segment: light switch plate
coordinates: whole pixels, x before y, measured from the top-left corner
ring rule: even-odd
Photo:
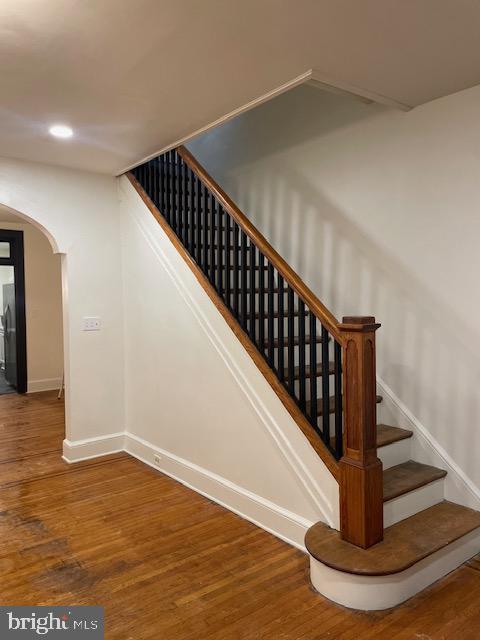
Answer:
[[[101,321],[99,317],[84,317],[83,320],[83,330],[86,331],[99,331],[101,328]]]

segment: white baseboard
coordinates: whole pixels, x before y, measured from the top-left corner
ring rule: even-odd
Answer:
[[[299,549],[305,552],[304,539],[307,529],[314,523],[277,505],[262,497],[247,490],[216,474],[155,446],[139,437],[127,432],[125,436],[125,449],[128,453],[144,463],[164,473],[211,500],[223,506]],[[154,464],[154,455],[160,456],[160,464]]]
[[[60,388],[62,382],[62,378],[61,377],[57,378],[51,378],[45,379],[29,380],[27,386],[27,393],[33,393],[45,391],[56,390]]]
[[[446,499],[480,511],[480,489],[462,470],[434,437],[431,433],[392,390],[387,383],[377,376],[377,384],[379,393],[384,397],[378,412],[384,411],[388,414],[387,420],[393,420],[392,424],[412,430],[414,434],[411,443],[412,458],[419,462],[432,465],[447,470],[447,475],[444,480],[445,494]]]
[[[63,459],[69,463],[73,463],[123,451],[125,447],[125,434],[121,432],[104,436],[75,441],[71,441],[66,438],[63,442]]]

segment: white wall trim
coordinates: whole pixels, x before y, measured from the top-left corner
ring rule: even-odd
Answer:
[[[399,109],[403,111],[408,111],[412,109],[412,105],[405,104],[383,95],[350,84],[346,82],[336,80],[327,74],[322,72],[317,69],[312,69],[310,77],[307,82],[312,85],[327,91],[332,90],[336,92],[348,94],[353,96],[367,99],[369,101],[374,102]]]
[[[475,509],[480,510],[480,490],[451,457],[416,416],[412,412],[381,377],[377,376],[377,384],[381,394],[394,408],[400,417],[401,427],[410,428],[414,433],[412,446],[413,456],[418,461],[423,449],[427,458],[426,462],[440,467],[448,471],[445,481],[445,497]]]
[[[63,442],[63,459],[69,463],[73,463],[123,451],[125,448],[125,434],[123,431],[103,436],[74,441],[66,439]]]
[[[338,507],[338,500],[334,506],[324,492],[318,480],[313,474],[280,427],[246,375],[242,370],[222,338],[218,334],[182,279],[178,268],[174,266],[162,248],[144,226],[143,222],[137,215],[129,212],[146,241],[162,265],[180,294],[242,391],[248,400],[265,427],[267,432],[281,451],[283,456],[301,482],[326,523],[333,528],[339,528]],[[129,195],[139,197],[127,179],[124,177],[119,180],[129,189]],[[284,412],[292,419],[278,399],[279,410]],[[326,469],[324,464],[318,457],[318,464]],[[298,436],[307,440],[299,430]],[[237,342],[237,338],[232,333],[231,338]],[[159,226],[159,232],[163,235],[163,231]],[[208,298],[208,304],[214,305]],[[179,260],[184,260],[178,255]],[[124,188],[124,194],[128,194]]]
[[[151,443],[131,433],[126,432],[125,437],[125,450],[135,458],[176,480],[191,489],[210,499],[299,549],[305,552],[304,539],[307,529],[314,524],[302,517],[289,511],[274,503],[237,485],[229,480],[165,450],[155,446]],[[154,455],[160,456],[160,465],[154,463]]]
[[[61,376],[57,378],[40,379],[34,380],[29,380],[27,386],[28,388],[27,393],[33,393],[45,391],[55,390],[59,390],[62,380]]]

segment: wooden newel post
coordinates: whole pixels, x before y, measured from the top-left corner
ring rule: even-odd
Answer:
[[[344,540],[363,548],[367,548],[383,540],[383,478],[382,462],[377,458],[376,435],[376,375],[375,352],[375,332],[380,325],[375,322],[375,317],[344,317],[340,328],[344,336],[343,361],[344,435],[344,454],[340,461],[340,521],[341,535]]]

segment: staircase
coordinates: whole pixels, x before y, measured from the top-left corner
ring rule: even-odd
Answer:
[[[340,532],[319,521],[307,532],[305,544],[310,555],[312,584],[323,594],[344,605],[364,609],[384,608],[401,602],[480,551],[480,512],[444,500],[444,478],[447,471],[411,460],[410,447],[412,432],[393,425],[376,424],[376,408],[383,398],[376,394],[375,337],[378,325],[373,317],[344,317],[341,323],[333,316],[185,148],[181,146],[134,169],[129,179],[289,412],[310,443],[339,483],[340,513]]]

